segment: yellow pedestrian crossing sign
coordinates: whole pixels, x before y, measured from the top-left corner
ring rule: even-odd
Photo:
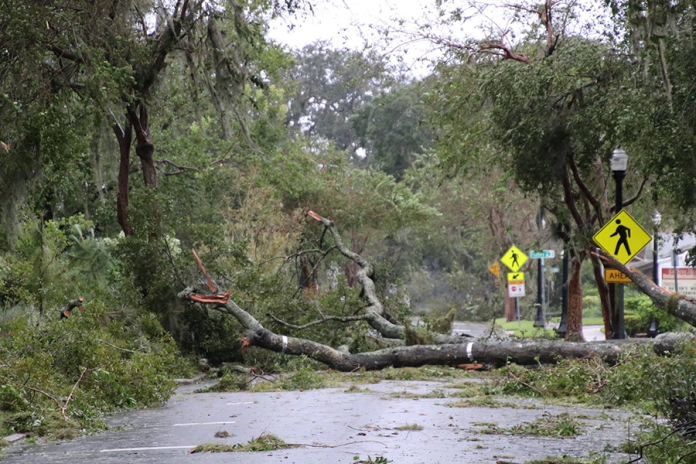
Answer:
[[[652,238],[649,233],[642,228],[628,212],[621,210],[593,236],[594,242],[598,245],[607,253],[611,255],[624,265],[630,261],[651,242]]]
[[[524,265],[528,258],[520,249],[513,245],[503,256],[500,261],[508,267],[511,271],[516,272]]]
[[[524,273],[522,272],[510,272],[508,273],[507,274],[507,279],[509,284],[516,284],[520,285],[524,284]]]
[[[499,277],[500,273],[500,267],[497,261],[496,261],[488,268],[489,272],[490,272],[497,278]]]

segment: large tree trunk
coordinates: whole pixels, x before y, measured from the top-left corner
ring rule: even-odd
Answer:
[[[130,121],[127,119],[123,128],[119,125],[114,125],[113,129],[117,139],[119,147],[120,158],[118,177],[117,206],[117,219],[125,236],[133,236],[133,230],[128,212],[129,198],[130,153],[132,142],[132,129]]]
[[[595,255],[591,255],[591,259],[593,267],[595,281],[598,289],[602,311],[605,331],[605,339],[609,338],[612,331],[612,327],[611,320],[612,322],[613,305],[610,296],[609,288],[604,279],[601,264],[598,257]]]
[[[276,334],[265,328],[250,314],[230,300],[223,304],[214,297],[201,297],[193,293],[192,289],[186,289],[178,295],[184,299],[212,304],[215,309],[235,317],[247,331],[247,337],[244,341],[245,345],[256,346],[280,353],[306,356],[321,362],[334,369],[345,372],[350,372],[359,369],[376,370],[388,367],[416,367],[424,365],[455,365],[464,363],[479,362],[496,366],[503,366],[510,362],[522,365],[535,365],[539,363],[554,363],[563,358],[582,358],[595,355],[610,363],[616,363],[624,351],[623,347],[636,343],[624,340],[589,343],[575,343],[543,340],[537,341],[504,342],[488,341],[473,341],[463,344],[422,345],[393,347],[366,353],[350,354],[310,340]],[[656,343],[656,352],[673,352],[678,346],[678,342],[689,336],[688,334],[676,334],[670,337],[661,336]],[[641,339],[638,343],[651,343],[653,339]]]
[[[571,275],[569,283],[568,296],[567,328],[565,341],[584,341],[582,329],[582,309],[583,301],[581,277],[581,269],[583,258],[578,254],[572,257],[571,264]]]
[[[505,301],[505,316],[507,322],[511,322],[516,319],[514,305],[514,299],[509,297],[508,291],[506,286],[504,295]]]

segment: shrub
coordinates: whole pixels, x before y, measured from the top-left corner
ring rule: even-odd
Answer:
[[[625,305],[626,314],[631,315],[630,322],[628,316],[626,320],[627,332],[634,331],[633,334],[640,332],[647,332],[651,321],[653,317],[657,318],[659,325],[659,331],[662,333],[676,330],[678,322],[676,318],[665,311],[655,307],[649,297],[642,295],[637,297],[625,298]]]
[[[99,427],[99,414],[123,408],[148,407],[163,404],[171,395],[174,386],[169,377],[185,369],[172,338],[153,327],[154,321],[147,315],[124,322],[111,320],[104,305],[93,303],[86,312],[74,311],[70,318],[43,322],[38,326],[28,322],[28,318],[17,317],[0,325],[0,408],[4,432],[29,432],[39,435],[51,435],[60,430],[73,430],[68,435],[73,436],[81,429]],[[73,388],[74,392],[63,416],[62,410]],[[141,327],[147,327],[155,336],[144,335]]]

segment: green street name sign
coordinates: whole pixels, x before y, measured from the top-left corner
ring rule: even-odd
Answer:
[[[555,258],[555,250],[530,250],[529,253],[529,258],[534,259],[546,259]]]

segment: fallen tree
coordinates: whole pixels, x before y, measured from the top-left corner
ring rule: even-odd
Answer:
[[[306,339],[276,334],[266,328],[254,317],[231,300],[223,304],[208,302],[214,309],[235,317],[246,330],[246,336],[243,340],[244,346],[255,346],[276,352],[294,355],[304,355],[321,362],[334,369],[346,372],[359,369],[376,370],[391,366],[396,367],[416,367],[424,365],[451,365],[474,362],[498,366],[511,362],[522,365],[530,365],[540,363],[554,363],[563,358],[581,358],[591,356],[598,356],[610,363],[615,363],[627,349],[639,343],[644,344],[654,343],[652,339],[640,339],[628,341],[609,341],[589,343],[539,340],[535,341],[506,342],[478,340],[455,344],[400,346],[365,353],[351,354],[340,351],[329,346]],[[673,352],[678,348],[679,342],[690,337],[686,334],[665,334],[655,340],[655,349],[658,353]],[[193,301],[199,301],[198,295],[191,287],[178,294],[182,298]]]
[[[614,257],[602,251],[597,255],[608,265],[621,271],[635,283],[637,287],[651,299],[655,306],[666,311],[677,318],[686,322],[693,326],[696,326],[696,302],[681,294],[669,291],[659,286],[644,274],[639,271],[631,269],[617,261]]]
[[[523,365],[542,363],[554,363],[563,358],[578,358],[597,356],[610,363],[616,362],[628,347],[633,347],[637,343],[653,343],[653,340],[610,341],[590,343],[578,343],[559,341],[530,341],[508,342],[466,339],[466,343],[461,343],[459,337],[437,334],[432,335],[437,344],[429,345],[396,346],[365,353],[353,354],[307,339],[277,334],[266,328],[252,315],[232,300],[229,293],[219,294],[217,287],[207,274],[202,263],[198,260],[212,294],[204,294],[191,287],[178,294],[180,298],[209,306],[213,309],[234,317],[247,332],[243,342],[244,346],[255,346],[276,352],[294,355],[305,355],[339,371],[352,371],[358,369],[376,370],[391,366],[398,367],[415,367],[425,365],[451,365],[474,362],[498,366],[511,362]],[[301,329],[329,321],[349,322],[362,320],[379,332],[384,339],[402,343],[406,333],[406,328],[386,320],[383,315],[383,305],[376,296],[373,275],[374,269],[365,259],[345,247],[335,226],[331,221],[310,211],[309,215],[324,225],[325,229],[331,232],[337,249],[346,257],[357,263],[360,268],[356,277],[363,287],[365,297],[368,303],[360,316],[325,316],[320,312],[322,319],[299,326],[287,323],[271,316],[274,321],[295,329]],[[655,350],[660,353],[673,352],[677,349],[680,341],[689,336],[684,334],[672,334],[659,337],[655,342]]]

